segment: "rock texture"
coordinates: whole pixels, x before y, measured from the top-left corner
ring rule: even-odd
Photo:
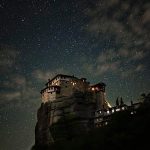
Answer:
[[[52,102],[48,102],[44,104],[42,102],[41,106],[38,111],[37,116],[38,121],[37,122],[35,130],[35,145],[48,145],[53,142],[65,138],[70,139],[76,136],[78,136],[85,132],[89,131],[92,126],[93,126],[93,122],[91,121],[94,116],[94,112],[96,105],[96,103],[93,97],[92,93],[87,93],[75,92],[73,96],[69,97],[62,97]]]

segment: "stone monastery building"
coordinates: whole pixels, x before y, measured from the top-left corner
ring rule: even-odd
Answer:
[[[95,99],[97,104],[97,109],[108,108],[108,104],[105,97],[105,86],[107,86],[103,83],[99,83],[95,85],[90,85],[90,83],[86,81],[86,78],[82,78],[80,79],[74,76],[67,75],[61,74],[59,74],[50,80],[50,78],[46,84],[45,83],[46,87],[42,90],[41,89],[42,102],[44,103],[49,102],[53,102],[58,99],[62,97],[70,97],[76,92],[83,92],[81,93],[91,92],[93,96],[93,99]]]

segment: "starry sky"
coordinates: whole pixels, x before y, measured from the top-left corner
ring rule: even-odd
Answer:
[[[129,104],[130,100],[136,101],[139,97],[141,93],[148,93],[150,90],[149,86],[150,82],[150,59],[149,61],[150,53],[150,2],[147,0],[84,0],[1,0],[0,3],[0,150],[29,150],[34,143],[34,129],[36,122],[36,112],[41,102],[40,95],[40,91],[48,79],[59,73],[73,75],[80,77],[86,77],[88,81],[92,84],[99,82],[105,82],[107,86],[106,91],[108,101],[113,105],[118,96],[122,96],[124,101]]]

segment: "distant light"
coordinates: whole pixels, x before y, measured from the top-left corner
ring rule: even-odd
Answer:
[[[124,106],[123,108],[122,106],[122,110],[125,110]]]
[[[136,113],[136,111],[132,111],[131,114],[132,115]]]
[[[131,116],[132,115],[135,113],[131,112]]]
[[[93,91],[96,89],[92,88],[92,92]]]
[[[116,111],[120,111],[120,108],[119,108],[117,109],[116,110]]]

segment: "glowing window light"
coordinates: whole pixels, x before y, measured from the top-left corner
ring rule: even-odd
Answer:
[[[99,88],[97,87],[94,89],[99,90]]]
[[[135,112],[131,112],[131,115],[135,114],[133,113]]]
[[[96,89],[93,87],[92,90],[93,91]]]
[[[119,110],[120,112],[120,108],[119,108],[115,110],[118,112]]]

